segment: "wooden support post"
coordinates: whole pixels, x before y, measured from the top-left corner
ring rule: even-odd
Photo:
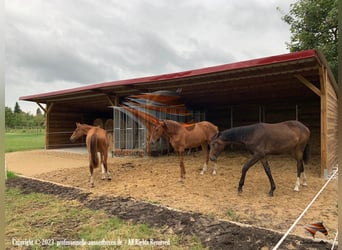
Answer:
[[[109,95],[105,95],[111,106],[116,106],[115,103],[117,98],[115,96],[115,100],[114,103]]]
[[[54,104],[55,103],[47,103],[46,110],[44,108],[45,114],[46,123],[46,127],[45,144],[45,149],[48,149],[49,147],[49,135],[50,131],[49,126],[49,115],[51,111]]]
[[[327,115],[327,90],[326,86],[327,80],[326,78],[327,74],[326,68],[322,67],[319,69],[320,73],[320,81],[321,91],[320,89],[321,95],[321,125],[321,134],[320,132],[321,140],[321,169],[320,176],[323,177],[324,175],[324,169],[328,169],[327,148],[327,122],[328,124]]]
[[[36,102],[36,104],[45,112],[43,113],[47,113],[47,112],[46,108],[43,107],[41,103]]]

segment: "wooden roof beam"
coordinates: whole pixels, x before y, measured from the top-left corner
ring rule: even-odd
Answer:
[[[294,76],[302,83],[312,91],[320,97],[321,97],[322,93],[321,95],[321,90],[319,89],[313,84],[304,77],[303,76],[299,74],[295,74]]]

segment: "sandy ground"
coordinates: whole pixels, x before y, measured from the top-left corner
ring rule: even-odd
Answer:
[[[211,175],[212,166],[210,163],[208,171],[204,176],[199,174],[203,159],[201,152],[186,156],[185,162],[186,174],[186,179],[184,183],[179,183],[179,164],[177,156],[149,157],[142,158],[124,157],[109,158],[109,167],[113,177],[112,181],[101,181],[100,176],[100,169],[95,169],[95,188],[90,188],[89,181],[88,158],[87,154],[82,154],[54,151],[37,150],[37,151],[16,152],[6,154],[7,169],[25,175],[83,188],[97,194],[107,194],[115,196],[126,196],[183,210],[198,212],[226,220],[234,221],[284,232],[288,229],[324,184],[325,180],[319,177],[319,159],[313,156],[310,162],[305,168],[308,181],[308,187],[302,187],[298,193],[293,191],[296,178],[296,164],[294,160],[286,156],[269,157],[269,161],[274,179],[277,186],[273,197],[267,196],[270,186],[261,164],[257,165],[250,169],[247,175],[242,195],[236,194],[241,172],[241,166],[248,160],[249,154],[233,153],[226,153],[218,159],[219,168],[216,176]],[[334,179],[327,187],[293,230],[294,234],[306,237],[311,237],[302,226],[308,223],[322,221],[329,232],[328,237],[318,232],[315,237],[333,241],[338,227],[337,206],[338,195],[337,179]]]

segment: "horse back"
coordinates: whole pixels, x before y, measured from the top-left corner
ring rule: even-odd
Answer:
[[[291,151],[299,146],[304,148],[307,143],[309,139],[310,133],[309,129],[303,124],[297,121],[287,121],[285,122],[272,124],[262,123],[258,130],[259,131],[255,131],[254,140],[259,141],[259,145],[264,147],[265,152],[274,153],[280,153],[287,150]]]
[[[92,138],[96,138],[96,145],[97,149],[100,153],[100,151],[108,150],[109,145],[107,133],[105,130],[99,127],[93,127],[88,131],[86,139],[86,144],[88,145],[92,144],[91,143]]]
[[[208,142],[219,132],[218,127],[211,123],[207,121],[204,121],[197,123],[197,126],[199,126],[205,135],[205,136],[208,141]]]

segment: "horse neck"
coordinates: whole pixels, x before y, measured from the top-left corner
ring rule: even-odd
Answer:
[[[169,136],[175,135],[179,133],[182,129],[185,130],[182,126],[180,126],[182,125],[177,122],[170,120],[166,120],[164,121],[166,125],[166,129],[164,129],[164,132]]]
[[[221,136],[221,137],[227,144],[230,143],[241,143],[245,144],[252,133],[254,132],[255,128],[251,126],[247,126],[243,127],[238,127],[229,129],[224,132]]]
[[[87,132],[88,133],[90,129],[94,128],[94,126],[83,124],[81,125],[81,129],[85,136],[86,134],[87,136]]]

